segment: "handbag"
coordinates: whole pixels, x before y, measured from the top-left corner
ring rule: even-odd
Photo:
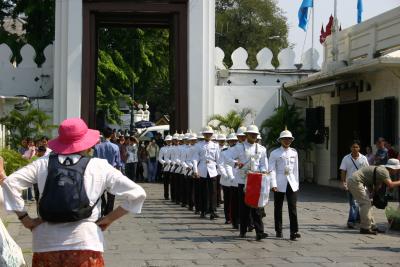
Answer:
[[[373,179],[373,196],[372,205],[379,209],[385,209],[388,203],[388,199],[386,195],[386,186],[383,182],[379,189],[376,189],[376,171],[377,167],[374,168]]]
[[[22,252],[21,248],[19,247],[9,234],[7,230],[4,225],[0,218],[0,266],[15,267],[25,266],[25,261]]]

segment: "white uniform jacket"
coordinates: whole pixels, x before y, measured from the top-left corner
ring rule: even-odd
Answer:
[[[209,142],[203,141],[196,144],[193,153],[193,168],[195,173],[197,172],[201,178],[207,178],[208,174],[210,177],[215,177],[218,175],[217,170],[217,163],[219,162],[220,152],[219,145],[211,141]]]
[[[178,173],[178,169],[180,165],[180,145],[173,145],[171,148],[171,163],[170,172],[174,173]]]
[[[287,185],[288,181],[294,193],[299,190],[299,182],[298,159],[298,154],[296,150],[292,148],[284,149],[283,146],[272,151],[270,155],[269,163],[269,167],[272,175],[276,177],[277,185],[279,192],[286,192]]]
[[[169,162],[170,158],[169,160],[170,155],[169,151],[171,147],[167,145],[162,147],[159,152],[159,156],[158,161],[159,161],[162,166],[163,164],[162,170],[164,171],[168,171],[169,165],[168,167]]]
[[[228,152],[228,148],[222,148],[220,152],[220,159],[218,163],[218,172],[220,175],[220,184],[227,187],[231,186],[231,179],[228,175],[226,168],[227,164],[225,163],[226,159],[226,156],[225,156]]]
[[[234,167],[235,164],[239,162],[245,164],[242,168],[237,170],[237,182],[240,184],[246,184],[246,178],[248,171],[257,172],[266,172],[268,168],[267,162],[267,158],[266,153],[262,146],[256,143],[252,144],[245,142],[236,144],[235,146],[231,148],[227,154],[227,163]],[[274,187],[274,182],[271,186]]]

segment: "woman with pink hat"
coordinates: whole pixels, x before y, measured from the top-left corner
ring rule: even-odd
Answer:
[[[116,220],[130,212],[135,214],[140,213],[146,194],[144,189],[129,179],[103,159],[89,157],[92,147],[99,142],[99,132],[88,128],[85,122],[80,117],[63,120],[58,130],[59,136],[47,144],[54,152],[49,156],[45,156],[18,170],[6,178],[3,185],[5,207],[9,211],[14,211],[23,225],[32,231],[33,239],[33,255],[32,266],[104,266],[103,253],[104,238],[102,232],[106,229]],[[25,208],[23,199],[21,196],[22,190],[37,183],[41,198],[39,204],[39,218],[31,218]],[[113,211],[101,218],[101,196],[104,190],[123,198],[122,204]],[[64,197],[69,195],[54,194],[57,192],[64,192],[65,188],[73,188],[79,185],[82,190],[71,193],[73,202],[80,201],[77,209],[68,210],[71,201],[65,201]]]

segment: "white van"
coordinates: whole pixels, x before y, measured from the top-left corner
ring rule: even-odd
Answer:
[[[145,129],[140,133],[138,137],[139,141],[151,140],[153,137],[154,139],[157,133],[161,133],[163,139],[166,135],[168,135],[170,131],[170,125],[161,125],[159,126],[153,126]]]

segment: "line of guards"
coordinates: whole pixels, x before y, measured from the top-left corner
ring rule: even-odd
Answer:
[[[298,232],[297,211],[297,192],[299,188],[297,151],[290,146],[294,139],[290,131],[286,130],[282,131],[277,141],[281,143],[281,147],[271,152],[269,162],[266,148],[259,144],[260,134],[257,126],[251,124],[247,127],[240,127],[236,133],[231,133],[227,136],[220,134],[215,134],[211,126],[206,126],[199,135],[192,133],[169,135],[165,137],[166,146],[162,147],[159,154],[159,162],[163,165],[164,198],[189,209],[204,218],[208,215],[211,220],[219,217],[216,211],[218,206],[223,203],[224,207],[225,224],[232,224],[233,229],[239,229],[240,237],[244,238],[247,233],[255,229],[257,241],[264,239],[269,236],[264,231],[263,219],[266,215],[263,207],[249,207],[245,202],[247,173],[260,173],[271,177],[262,181],[268,181],[268,186],[274,193],[274,216],[276,237],[282,238],[282,208],[285,194],[287,198],[290,223],[290,239],[295,240],[301,237]],[[221,195],[221,188],[223,192],[223,202]]]

